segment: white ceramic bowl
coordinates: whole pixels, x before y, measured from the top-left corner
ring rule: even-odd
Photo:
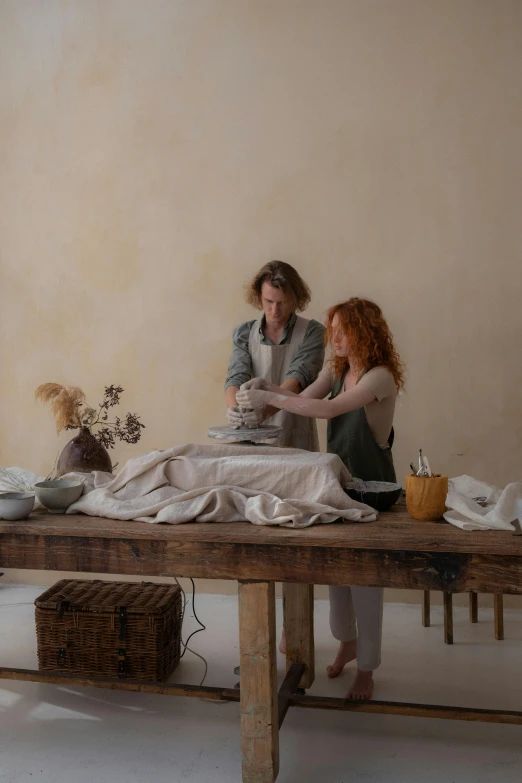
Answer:
[[[35,500],[35,496],[34,492],[8,492],[4,493],[0,493],[0,518],[9,521],[21,520],[27,518],[33,509]]]
[[[35,485],[35,490],[38,500],[51,512],[57,514],[63,514],[67,508],[79,498],[83,491],[83,483],[72,481],[56,479],[40,482]]]

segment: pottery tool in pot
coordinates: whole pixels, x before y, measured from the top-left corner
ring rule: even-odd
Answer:
[[[422,453],[422,449],[419,449],[419,459],[418,457],[419,464],[419,468],[415,475],[418,477],[427,477],[432,478],[433,476],[429,463],[426,457]],[[412,463],[410,463],[410,467],[412,467]]]
[[[428,460],[419,448],[418,470],[410,463],[411,474],[406,477],[406,505],[410,516],[417,520],[426,521],[436,521],[442,518],[446,508],[446,499],[448,491],[448,477],[440,474],[433,474]]]

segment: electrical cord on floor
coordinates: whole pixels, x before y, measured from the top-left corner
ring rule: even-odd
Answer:
[[[208,664],[206,660],[203,656],[196,652],[192,649],[188,647],[184,648],[194,655],[202,660],[204,664],[205,668],[203,676],[200,682],[199,681],[199,686],[202,686],[206,678],[208,671]],[[208,699],[203,699],[206,700]],[[209,700],[212,701],[214,700]]]
[[[205,668],[203,677],[199,684],[199,686],[203,685],[208,672],[208,664],[205,658],[188,646],[190,639],[196,634],[206,629],[206,627],[199,619],[195,610],[195,585],[194,581],[191,577],[190,579],[192,586],[192,611],[195,618],[200,627],[190,634],[185,642],[181,641],[181,645],[183,648],[180,659],[184,656],[187,650],[203,661]],[[186,607],[189,601],[185,591],[177,578],[174,577],[176,583],[180,589],[183,597],[182,622],[185,616]]]
[[[204,656],[196,652],[188,646],[188,643],[193,636],[201,631],[206,630],[206,626],[200,621],[195,609],[195,585],[194,580],[190,578],[192,586],[192,609],[193,615],[200,627],[190,634],[186,642],[182,642],[183,652],[181,653],[180,660],[184,655],[186,651],[188,651],[203,661],[204,667],[204,674],[198,686],[202,686],[207,676],[208,670],[208,663]],[[183,598],[182,620],[184,619],[186,607],[189,601],[185,591],[176,577],[174,577],[175,581],[181,590]],[[224,704],[229,703],[229,700],[217,700],[200,697],[199,700],[213,703],[214,704]]]
[[[188,643],[192,637],[204,630],[206,630],[206,626],[200,621],[196,613],[195,608],[195,585],[194,581],[191,577],[190,579],[192,586],[192,609],[193,615],[200,628],[197,629],[190,634],[185,643],[181,642],[184,648],[183,652],[180,657],[181,658],[183,657],[187,649],[192,652],[194,652],[188,648]]]

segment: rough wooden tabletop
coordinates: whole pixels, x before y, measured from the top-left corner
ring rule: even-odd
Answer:
[[[421,522],[413,520],[404,508],[399,508],[379,514],[377,521],[364,523],[340,522],[300,529],[253,525],[249,522],[221,523],[152,524],[133,521],[123,521],[79,515],[55,515],[42,511],[33,512],[27,520],[16,522],[0,521],[0,552],[2,537],[15,535],[22,537],[84,537],[96,539],[126,539],[194,543],[233,543],[270,546],[285,546],[441,552],[455,552],[522,556],[522,537],[503,531],[463,531],[445,522]]]

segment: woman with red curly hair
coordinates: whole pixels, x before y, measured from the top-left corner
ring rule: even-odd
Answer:
[[[316,381],[299,394],[293,394],[260,378],[245,383],[237,394],[238,404],[246,409],[269,405],[300,415],[328,420],[327,451],[338,454],[354,477],[364,480],[395,482],[396,478],[391,451],[394,437],[393,420],[397,394],[404,387],[404,368],[393,342],[391,333],[380,308],[368,299],[353,298],[330,308],[327,315],[327,338],[334,354],[324,367]],[[380,664],[382,625],[383,590],[379,588],[332,586],[330,590],[330,623],[333,635],[341,642],[335,662],[327,668],[329,677],[337,677],[349,661],[357,659],[357,673],[347,699],[370,699],[373,692],[373,672]]]

